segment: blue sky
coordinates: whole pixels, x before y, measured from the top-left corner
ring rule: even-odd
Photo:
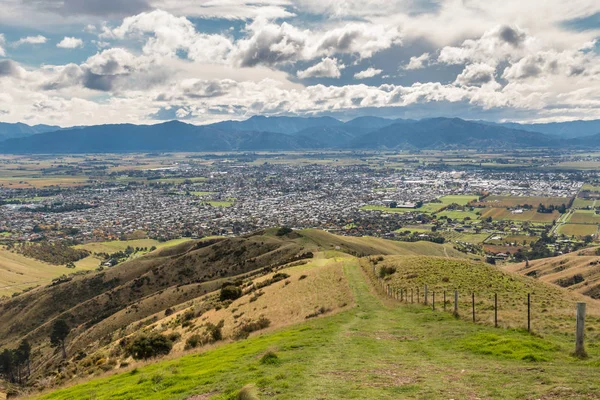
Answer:
[[[207,123],[227,119],[241,119],[256,115],[329,115],[344,119],[362,115],[413,118],[452,116],[475,119],[530,121],[554,121],[600,118],[600,3],[593,1],[566,2],[562,0],[489,0],[485,2],[450,0],[301,0],[222,0],[102,0],[2,0],[0,10],[0,121],[55,124],[63,126],[127,122],[151,124],[167,119],[180,119],[195,123]]]

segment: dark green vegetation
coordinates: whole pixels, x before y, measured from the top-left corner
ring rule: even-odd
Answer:
[[[64,265],[75,262],[89,256],[89,252],[82,249],[76,249],[67,245],[59,243],[50,243],[44,242],[42,243],[22,243],[14,247],[14,248],[19,254],[55,265]]]
[[[496,329],[484,324],[475,324],[453,318],[450,313],[436,312],[421,305],[402,305],[377,295],[356,261],[347,257],[343,267],[358,305],[348,311],[230,344],[205,352],[159,362],[116,375],[95,380],[42,396],[46,399],[186,399],[190,398],[231,399],[255,388],[254,398],[301,399],[311,398],[362,399],[484,398],[505,399],[530,399],[595,398],[600,388],[597,378],[599,349],[595,346],[589,359],[581,361],[569,355],[571,348],[557,342],[555,337],[534,335],[521,330]]]
[[[229,121],[203,126],[195,126],[175,121],[149,126],[141,126],[128,124],[95,126],[61,130],[56,132],[40,131],[45,133],[33,134],[23,137],[19,135],[5,136],[0,145],[0,151],[4,153],[111,153],[157,151],[253,151],[284,150],[350,149],[513,149],[548,147],[552,148],[600,146],[600,138],[596,136],[568,139],[564,139],[517,125],[504,126],[499,124],[467,121],[456,118],[436,118],[420,120],[393,120],[371,117],[360,118],[346,123],[330,118],[257,117],[243,121]]]

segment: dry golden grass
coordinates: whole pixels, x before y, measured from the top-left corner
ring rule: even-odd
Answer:
[[[557,257],[531,261],[528,268],[525,263],[514,264],[510,264],[504,268],[508,271],[531,276],[543,282],[556,283],[561,280],[565,281],[579,273],[584,279],[584,281],[568,286],[568,290],[600,299],[600,256],[595,255],[595,248],[591,248],[575,253],[571,253]]]
[[[69,269],[63,266],[52,265],[11,252],[0,246],[0,296],[9,296],[24,289],[36,286],[49,284],[51,280],[64,274],[69,274],[81,270],[88,270],[97,267],[97,263],[78,262],[76,269]]]

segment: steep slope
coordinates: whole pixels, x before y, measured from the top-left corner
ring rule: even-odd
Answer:
[[[434,118],[411,123],[397,123],[362,136],[353,141],[350,146],[354,148],[394,148],[439,149],[462,148],[491,148],[548,147],[557,146],[558,142],[554,139],[543,134],[516,130],[466,121],[456,118],[452,119],[444,118]]]
[[[590,297],[594,299],[600,300],[600,256],[596,252],[598,248],[581,250],[576,253],[571,253],[561,256],[531,261],[528,264],[524,263],[507,265],[506,270],[530,277],[545,282],[551,283],[567,289]]]

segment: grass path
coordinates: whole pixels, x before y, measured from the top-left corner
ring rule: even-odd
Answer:
[[[262,399],[506,399],[596,399],[600,390],[600,364],[599,360],[579,361],[568,356],[570,349],[561,349],[541,338],[522,331],[496,329],[455,319],[448,313],[434,312],[423,306],[400,305],[380,296],[353,257],[336,260],[342,263],[357,304],[353,309],[333,316],[311,320],[299,325],[237,342],[202,353],[194,354],[141,367],[132,372],[96,380],[48,395],[47,399],[188,399],[192,395],[210,395],[201,399],[232,399],[235,391],[251,382],[259,388]],[[271,349],[279,356],[279,364],[265,365],[260,362],[261,356]],[[549,360],[545,362],[527,361],[541,358]]]

